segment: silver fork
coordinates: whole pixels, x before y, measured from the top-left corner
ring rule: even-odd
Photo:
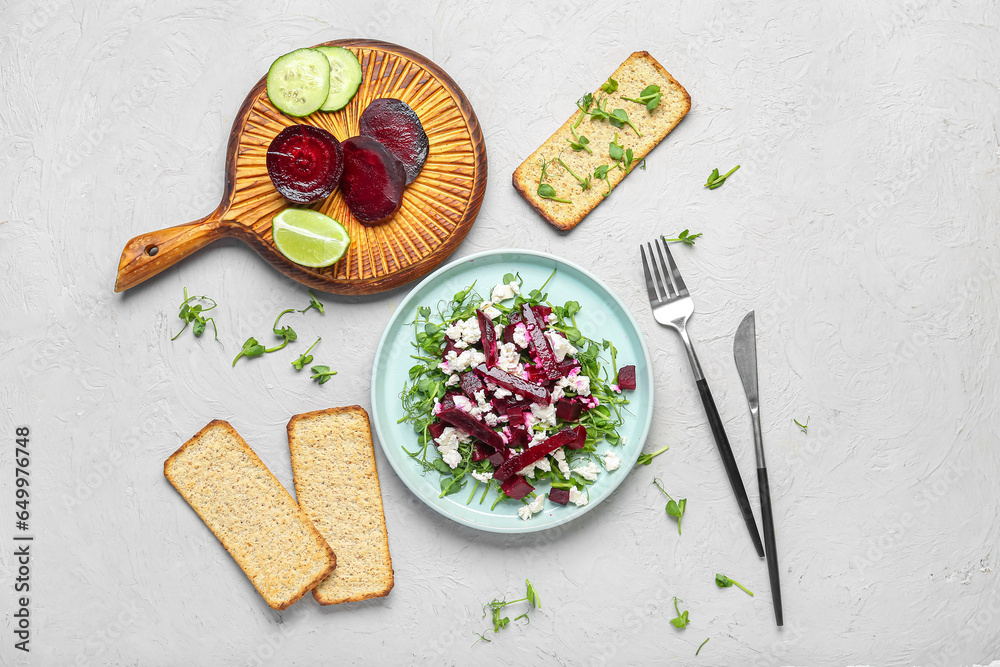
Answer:
[[[673,259],[666,242],[661,238],[640,247],[647,291],[654,318],[659,323],[677,331],[685,345],[692,369],[713,434],[741,512],[759,557],[764,558],[764,550],[744,484],[718,411],[689,336],[686,330],[687,323],[694,311],[694,302]]]

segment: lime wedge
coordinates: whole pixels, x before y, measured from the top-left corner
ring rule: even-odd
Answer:
[[[312,209],[287,208],[272,219],[272,234],[274,242],[280,252],[294,263],[315,268],[330,266],[340,259],[349,247],[351,240],[346,230],[339,222]]]

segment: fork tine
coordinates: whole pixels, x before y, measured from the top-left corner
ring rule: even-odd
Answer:
[[[656,253],[653,252],[653,244],[648,244],[650,257],[652,261],[654,271],[660,284],[664,286],[664,299],[672,299],[677,296],[670,279],[670,275],[667,270],[667,266],[663,260],[662,252],[659,253],[659,262],[656,261]],[[661,272],[663,277],[662,281],[660,281]],[[659,251],[658,245],[656,250]]]
[[[676,287],[679,296],[688,296],[689,294],[685,284],[668,248],[668,244],[660,238],[660,242],[657,247],[659,251],[661,245],[665,253],[670,269],[670,274]],[[661,253],[661,263],[663,258]]]
[[[640,250],[643,266],[648,297],[651,304],[658,304],[660,300],[657,290],[654,284],[647,260],[645,247],[640,244]]]

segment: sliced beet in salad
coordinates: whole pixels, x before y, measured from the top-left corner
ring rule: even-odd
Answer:
[[[544,289],[555,273],[540,287],[524,294],[521,276],[507,273],[485,298],[471,285],[456,294],[451,302],[419,307],[414,323],[416,364],[409,369],[409,380],[401,394],[405,415],[399,420],[412,423],[417,434],[417,449],[403,449],[426,470],[441,473],[441,498],[471,486],[467,504],[476,497],[480,483],[485,486],[478,502],[483,503],[491,491],[496,493],[490,509],[505,501],[521,501],[518,513],[524,521],[545,509],[546,495],[553,504],[583,506],[589,502],[588,488],[602,473],[616,470],[622,461],[609,446],[597,451],[601,441],[613,447],[623,444],[618,432],[628,400],[621,390],[635,388],[634,366],[617,367],[617,350],[609,340],[597,342],[584,336],[575,326],[580,304],[571,300],[560,306],[549,303]]]

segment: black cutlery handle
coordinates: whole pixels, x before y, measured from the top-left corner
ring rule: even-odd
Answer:
[[[714,436],[719,451],[742,514],[756,550],[759,557],[763,558],[765,553],[753,514],[748,496],[721,419],[706,380],[702,378],[696,381]]]
[[[766,549],[768,570],[776,623],[779,627],[783,625],[783,615],[781,597],[779,571],[776,547],[774,527],[768,477],[766,468],[758,468],[757,472],[764,533],[764,538]]]

